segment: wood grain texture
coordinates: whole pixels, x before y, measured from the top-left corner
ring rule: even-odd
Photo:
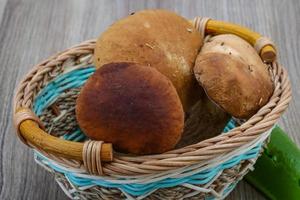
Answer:
[[[300,4],[299,0],[268,0],[262,1],[258,0],[250,1],[243,0],[227,1],[220,0],[212,1],[191,0],[187,1],[177,0],[166,0],[162,1],[156,0],[121,0],[117,1],[109,0],[102,1],[92,0],[88,1],[82,0],[66,0],[62,1],[56,0],[52,1],[44,0],[0,0],[0,95],[0,125],[1,129],[0,138],[0,200],[17,200],[22,199],[40,200],[67,199],[54,180],[53,176],[34,163],[32,152],[15,137],[11,119],[13,91],[21,77],[36,63],[54,53],[84,40],[97,37],[106,27],[117,19],[125,16],[134,11],[149,8],[161,8],[173,10],[187,17],[191,18],[198,15],[203,16],[208,16],[215,19],[229,21],[247,26],[264,35],[271,37],[278,46],[281,63],[286,66],[289,72],[293,88],[293,100],[288,110],[282,118],[279,123],[289,134],[296,143],[300,146],[300,137],[299,133],[300,103],[300,69],[299,65],[300,61]],[[260,194],[245,182],[241,182],[227,199],[233,200],[240,199],[245,200],[264,199]]]

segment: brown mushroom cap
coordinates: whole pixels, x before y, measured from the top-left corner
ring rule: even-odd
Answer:
[[[90,138],[96,140],[101,140],[112,143],[114,148],[122,152],[138,154],[148,154],[161,153],[172,149],[180,139],[183,130],[184,122],[184,112],[179,98],[171,81],[155,69],[137,64],[131,63],[111,63],[103,66],[97,70],[88,80],[82,89],[77,100],[76,107],[76,116],[80,127],[85,134]]]
[[[194,71],[197,80],[203,87],[209,97],[217,104],[234,117],[241,118],[249,118],[259,110],[262,106],[266,104],[273,92],[273,84],[268,69],[251,45],[242,39],[234,35],[230,35],[226,34],[213,37],[208,42],[204,44],[196,60]]]
[[[150,66],[155,68],[170,79],[175,87],[183,105],[185,111],[188,111],[191,106],[195,104],[198,99],[202,89],[199,86],[193,74],[193,68],[196,57],[203,42],[201,36],[186,19],[172,12],[163,10],[143,10],[118,21],[113,24],[98,38],[95,49],[95,56],[94,61],[97,68],[107,63],[116,62],[132,62],[139,63],[146,66]]]

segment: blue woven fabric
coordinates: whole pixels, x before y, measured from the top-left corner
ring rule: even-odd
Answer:
[[[95,69],[93,66],[88,66],[90,67],[74,70],[68,73],[62,74],[58,76],[50,82],[40,91],[34,101],[33,108],[34,113],[38,116],[43,112],[43,110],[49,106],[57,100],[57,99],[65,90],[79,87],[83,85],[90,76],[94,73]]]
[[[229,160],[213,168],[202,171],[192,175],[182,176],[182,178],[168,178],[151,183],[143,184],[120,184],[101,179],[92,179],[79,177],[74,173],[68,171],[63,168],[48,162],[48,158],[37,152],[35,152],[37,158],[57,172],[63,173],[72,184],[78,187],[97,185],[109,188],[118,188],[127,193],[134,196],[139,196],[144,195],[156,189],[172,187],[185,183],[197,185],[205,184],[209,182],[222,170],[230,168],[238,164],[243,160],[251,159],[257,157],[262,144],[260,144],[243,154],[236,156]],[[93,66],[89,66],[89,67],[72,71],[58,76],[42,89],[35,99],[33,109],[36,115],[41,115],[44,110],[54,102],[55,102],[60,95],[66,90],[82,86],[89,77],[94,73],[95,69]],[[83,141],[86,137],[78,127],[73,133],[64,135],[64,139],[72,141]],[[224,129],[224,134],[235,127],[235,123],[232,118]],[[234,183],[224,191],[224,195],[232,190]],[[211,199],[209,196],[207,199]]]

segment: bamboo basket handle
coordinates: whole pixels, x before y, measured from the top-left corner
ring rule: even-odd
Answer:
[[[205,30],[205,34],[209,35],[209,34],[213,35],[224,34],[233,34],[238,36],[242,38],[247,41],[253,46],[257,45],[257,44],[261,38],[267,39],[262,36],[262,35],[247,28],[239,25],[227,22],[209,19],[206,23]],[[271,41],[268,42],[271,44],[267,44],[260,49],[260,52],[258,52],[264,62],[272,62],[276,60],[276,51],[275,47]],[[188,21],[193,24],[195,24],[193,20]]]
[[[51,135],[46,133],[45,131],[40,128],[37,122],[31,118],[23,118],[16,127],[19,131],[20,137],[22,137],[22,140],[33,145],[34,146],[47,152],[66,158],[78,160],[83,161],[83,153],[84,143],[67,141]],[[113,160],[113,151],[112,144],[108,143],[101,144],[101,150],[100,155],[101,161],[107,162]],[[14,119],[18,118],[18,113],[21,113],[29,109],[25,108],[19,108],[16,112]]]

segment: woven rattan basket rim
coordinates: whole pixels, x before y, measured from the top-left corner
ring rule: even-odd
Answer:
[[[256,139],[262,133],[266,131],[272,127],[287,107],[291,97],[291,87],[286,70],[277,63],[277,61],[273,61],[270,65],[270,70],[273,76],[274,83],[275,87],[274,92],[268,103],[263,107],[253,116],[240,126],[233,129],[225,135],[223,134],[198,143],[157,155],[137,156],[130,156],[115,154],[112,162],[104,164],[103,169],[104,173],[110,175],[131,175],[148,174],[166,171],[190,165],[214,158],[219,155],[229,152],[236,148]],[[95,40],[89,40],[70,48],[55,55],[35,66],[25,77],[21,82],[19,87],[16,93],[14,105],[14,114],[19,107],[31,108],[34,96],[43,85],[46,79],[46,74],[54,70],[56,66],[61,64],[71,57],[77,57],[81,55],[93,54],[95,44]],[[61,155],[56,155],[57,158],[64,162],[65,158],[61,159]],[[48,150],[36,148],[39,150]]]

